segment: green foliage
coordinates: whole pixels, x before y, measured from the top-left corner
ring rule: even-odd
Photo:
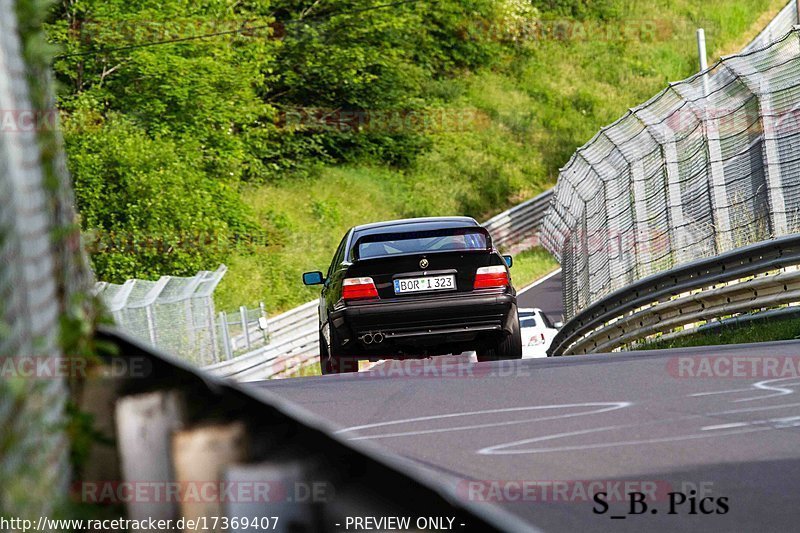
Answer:
[[[68,115],[78,110],[91,110],[103,116],[113,112],[122,113],[135,125],[152,137],[171,137],[181,144],[190,140],[202,151],[204,171],[212,177],[235,180],[263,172],[257,153],[259,136],[249,136],[250,130],[273,124],[274,109],[259,98],[257,92],[272,61],[277,44],[262,34],[254,38],[236,35],[194,40],[178,44],[146,47],[57,59],[55,69],[66,90],[61,93],[60,106]],[[49,29],[52,40],[61,45],[66,54],[88,52],[198,35],[231,28],[253,16],[269,22],[261,9],[241,6],[234,10],[225,1],[181,2],[135,2],[91,0],[62,6]]]
[[[268,259],[259,255],[236,256],[229,264],[230,270],[215,294],[218,305],[231,308],[264,300],[271,313],[311,300],[317,292],[300,286],[300,275],[304,270],[324,269],[343,232],[352,225],[388,218],[436,215],[468,214],[482,220],[550,187],[574,150],[590,139],[599,128],[614,121],[630,107],[645,101],[671,81],[690,75],[696,68],[694,29],[700,18],[698,4],[689,0],[651,0],[636,3],[614,2],[622,17],[606,22],[612,26],[658,22],[662,30],[653,37],[600,39],[590,37],[565,40],[539,38],[520,43],[491,59],[489,68],[423,80],[420,94],[429,107],[451,118],[449,125],[429,135],[430,147],[415,156],[406,168],[390,168],[375,160],[324,167],[306,177],[250,187],[241,195],[257,214],[260,223],[276,228]],[[715,0],[702,5],[711,56],[734,51],[759,31],[755,22],[766,10],[774,13],[784,5],[780,0]],[[551,264],[533,252],[518,259],[512,274],[517,284],[524,283],[526,263]],[[546,16],[567,17],[546,12],[541,3],[533,3]],[[594,12],[585,24],[597,23],[600,15]],[[510,12],[526,12],[511,5]]]
[[[549,273],[556,269],[559,266],[554,257],[541,247],[536,247],[531,249],[523,251],[514,255],[513,265],[511,271],[512,279],[515,286],[518,290]]]
[[[265,299],[271,311],[304,302],[314,291],[299,288],[297,276],[303,269],[322,266],[349,225],[396,216],[467,214],[483,219],[548,187],[572,152],[598,129],[659,90],[666,81],[683,77],[694,71],[693,26],[704,22],[712,50],[738,39],[763,10],[777,6],[777,0],[713,0],[700,7],[689,0],[614,1],[610,0],[426,0],[388,5],[384,0],[248,0],[244,2],[167,0],[85,0],[60,4],[51,18],[49,37],[67,53],[93,53],[57,59],[54,66],[63,89],[59,98],[84,231],[98,239],[92,259],[99,279],[118,281],[130,276],[154,278],[166,274],[186,274],[224,262],[231,268],[219,291],[220,304],[232,307]],[[555,39],[549,34],[528,33],[550,19],[587,22],[588,29],[658,23],[656,36]],[[141,45],[220,31],[226,35],[151,46]]]
[[[749,322],[727,324],[703,331],[699,331],[671,339],[663,340],[657,337],[652,341],[632,349],[641,350],[650,350],[733,344],[743,344],[800,339],[800,319],[795,316],[784,317],[756,318]]]
[[[404,117],[427,108],[422,89],[433,80],[483,65],[495,58],[500,46],[486,35],[470,35],[469,29],[498,16],[493,0],[417,2],[386,7],[380,0],[282,1],[255,0],[233,4],[223,0],[159,1],[88,0],[58,5],[48,28],[51,40],[65,52],[54,64],[62,88],[59,104],[64,116],[65,138],[84,230],[95,242],[92,262],[100,280],[119,281],[132,276],[150,278],[165,274],[187,274],[228,260],[232,247],[223,244],[239,235],[274,234],[281,229],[270,225],[256,232],[255,219],[234,193],[241,183],[277,183],[288,177],[316,176],[322,163],[371,161],[406,168],[432,144],[424,130],[380,124],[380,115]],[[294,123],[286,119],[300,112],[307,117],[345,113],[367,119],[364,128],[340,127],[336,119]],[[201,246],[186,246],[186,237],[201,235]],[[210,38],[190,39],[216,31],[227,34]],[[179,43],[149,45],[178,38]]]
[[[533,0],[532,3],[546,16],[559,16],[572,18],[580,20],[590,19],[601,20],[605,20],[618,17],[622,10],[623,2],[611,0]]]
[[[204,268],[212,268],[226,259],[232,247],[238,246],[238,236],[262,234],[228,180],[209,178],[199,142],[186,139],[179,143],[163,136],[151,136],[125,116],[111,112],[105,119],[84,108],[77,108],[65,123],[67,147],[71,154],[70,165],[74,175],[78,207],[81,213],[96,271],[103,280],[119,282],[134,277],[146,278],[161,274],[191,275]],[[253,239],[253,245],[264,245],[264,236]]]
[[[384,4],[379,0],[344,0],[323,4],[310,1],[276,2],[276,18],[304,23],[287,24],[276,54],[275,66],[264,93],[265,99],[285,113],[311,108],[321,116],[328,115],[327,128],[305,121],[296,127],[284,129],[278,142],[306,159],[336,163],[340,162],[375,161],[406,168],[417,155],[430,147],[422,132],[407,128],[396,129],[376,127],[375,115],[390,114],[401,116],[426,109],[426,103],[421,96],[423,86],[433,79],[450,76],[461,70],[487,65],[496,55],[500,47],[487,35],[475,35],[471,30],[497,17],[495,2],[488,0],[418,2],[377,9]],[[298,169],[297,160],[285,157],[285,150],[279,150],[265,161],[273,169]],[[362,127],[353,127],[344,117],[353,112],[366,124]]]

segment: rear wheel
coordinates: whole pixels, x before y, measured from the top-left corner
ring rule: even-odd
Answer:
[[[495,343],[479,348],[476,353],[478,361],[482,362],[489,361],[517,359],[521,359],[522,355],[522,343],[517,308],[515,305],[510,318],[511,322],[510,327],[511,331],[510,335],[504,336]]]
[[[319,363],[320,363],[321,374],[326,375],[334,373],[332,368],[332,363],[330,359],[327,344],[321,332],[319,334],[319,343],[320,359]]]
[[[323,336],[320,331],[319,339],[320,353],[320,364],[321,374],[325,375],[334,374],[356,372],[358,371],[358,360],[353,358],[343,357],[331,357],[328,347]]]

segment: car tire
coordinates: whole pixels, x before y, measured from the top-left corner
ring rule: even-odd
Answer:
[[[321,374],[323,375],[358,372],[358,360],[354,358],[331,356],[326,342],[321,332],[319,335],[320,357],[320,364]]]
[[[334,373],[333,368],[332,362],[329,356],[327,344],[324,337],[320,331],[319,336],[319,356],[320,360],[319,362],[322,375],[326,375]]]
[[[479,348],[476,352],[477,358],[479,362],[520,359],[522,358],[522,342],[517,307],[514,305],[511,320],[511,334],[503,336],[498,342]]]

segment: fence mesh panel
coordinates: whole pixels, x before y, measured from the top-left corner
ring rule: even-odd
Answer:
[[[791,29],[797,18],[793,1],[772,22],[741,54],[726,57],[705,72],[674,84],[599,132],[591,141],[577,151],[560,173],[549,210],[542,224],[541,243],[561,260],[564,283],[564,309],[569,319],[600,298],[641,278],[704,257],[709,257],[741,246],[797,232],[800,224],[800,31]],[[779,31],[783,35],[777,42],[769,42]]]
[[[95,290],[113,316],[117,325],[130,334],[190,362],[200,365],[207,365],[220,360],[221,345],[213,299],[213,292],[227,270],[224,265],[214,271],[203,271],[192,277],[177,277],[165,276],[156,281],[140,280],[129,280],[123,284],[97,283]]]
[[[89,275],[80,245],[80,237],[75,221],[70,185],[58,131],[38,123],[35,117],[52,116],[55,110],[45,51],[35,48],[42,35],[34,28],[26,27],[24,40],[21,35],[16,12],[18,7],[29,11],[37,7],[26,1],[0,0],[0,422],[0,515],[33,520],[53,513],[65,502],[69,483],[68,442],[64,433],[67,390],[64,375],[56,371],[61,353],[59,334],[61,317],[79,305],[75,296],[85,290]]]

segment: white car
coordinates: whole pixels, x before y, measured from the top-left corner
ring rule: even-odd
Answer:
[[[522,308],[518,309],[523,347],[522,359],[547,357],[546,352],[558,331],[556,326],[560,326],[560,323],[552,324],[545,314],[539,308]]]

